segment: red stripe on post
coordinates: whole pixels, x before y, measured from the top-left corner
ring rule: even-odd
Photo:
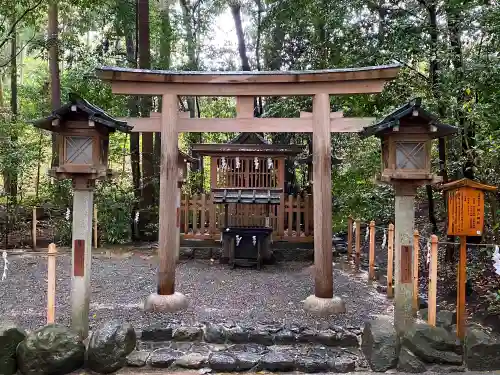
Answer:
[[[82,277],[84,276],[85,256],[85,240],[74,240],[74,276],[78,276]]]

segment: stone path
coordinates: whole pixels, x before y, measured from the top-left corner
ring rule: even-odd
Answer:
[[[334,293],[346,300],[347,314],[329,318],[318,318],[307,314],[302,307],[302,301],[313,292],[313,271],[309,263],[291,262],[265,267],[261,270],[238,268],[233,270],[212,261],[190,260],[177,265],[176,289],[187,295],[190,305],[189,310],[176,314],[148,314],[141,309],[145,297],[156,290],[156,277],[157,259],[142,252],[131,252],[120,256],[94,256],[92,267],[92,288],[90,322],[91,328],[112,318],[130,322],[139,330],[153,324],[167,325],[175,321],[187,324],[206,321],[218,323],[233,322],[245,322],[250,325],[262,322],[278,322],[286,324],[298,324],[318,328],[334,325],[360,327],[370,316],[379,314],[392,315],[392,304],[364,281],[337,269],[334,270]],[[26,329],[34,329],[45,324],[47,260],[45,256],[9,256],[10,263],[6,281],[0,282],[0,316],[12,319]],[[56,321],[63,324],[69,324],[70,304],[70,275],[71,263],[69,254],[63,254],[57,257],[57,274]]]

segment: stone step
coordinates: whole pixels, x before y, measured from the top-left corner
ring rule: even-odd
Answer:
[[[257,344],[214,344],[199,342],[198,343],[169,341],[163,343],[157,342],[139,343],[137,349],[127,357],[127,366],[132,367],[141,367],[179,369],[207,369],[203,372],[215,371],[216,372],[259,371],[282,372],[295,371],[311,373],[322,373],[326,372],[345,373],[366,370],[368,365],[359,349],[343,349],[311,344],[279,345],[268,346]]]
[[[254,343],[268,346],[273,345],[288,345],[300,343],[317,344],[332,347],[359,347],[361,329],[352,327],[347,328],[335,326],[329,326],[323,329],[293,326],[288,326],[272,323],[274,324],[264,324],[253,327],[246,327],[235,324],[200,324],[187,326],[173,324],[169,326],[155,325],[143,329],[139,336],[142,342],[163,342],[170,341],[193,342],[203,342],[219,344],[230,343]]]

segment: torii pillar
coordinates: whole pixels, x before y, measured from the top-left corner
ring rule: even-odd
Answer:
[[[332,227],[332,210],[331,189],[332,185],[331,172],[331,143],[330,120],[330,99],[328,93],[320,93],[313,96],[313,171],[314,249],[314,269],[315,285],[314,294],[307,297],[304,303],[304,308],[313,313],[321,315],[328,315],[346,312],[345,304],[341,298],[333,295],[333,280]]]
[[[161,155],[160,184],[159,225],[159,243],[158,254],[159,258],[158,287],[157,293],[151,294],[146,300],[144,307],[146,311],[174,312],[186,309],[188,305],[187,298],[181,293],[175,291],[175,277],[176,259],[178,251],[178,242],[174,239],[179,236],[177,225],[177,218],[171,220],[171,215],[177,212],[178,170],[178,138],[177,121],[179,117],[177,105],[178,105],[177,94],[163,94],[162,99],[161,128]]]

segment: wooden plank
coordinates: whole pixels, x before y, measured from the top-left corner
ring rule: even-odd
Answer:
[[[299,86],[309,83],[316,83],[349,82],[361,80],[394,79],[402,66],[398,64],[351,68],[293,71],[212,71],[175,71],[138,69],[117,67],[102,67],[96,69],[96,76],[102,80],[110,82],[117,82],[122,81],[134,83],[156,83],[168,86],[175,84],[195,84],[199,86],[219,84],[247,86],[251,84],[274,84],[287,83]],[[248,93],[243,95],[254,95]]]
[[[37,222],[38,224],[37,217],[37,208],[35,207],[33,207],[32,216],[32,249],[35,250],[36,250],[37,244]]]
[[[300,236],[301,231],[300,227],[301,221],[301,211],[302,213],[301,204],[301,198],[299,194],[297,194],[296,199],[296,230],[297,236]]]
[[[371,220],[369,228],[369,232],[370,230],[369,237],[369,278],[368,276],[369,281],[371,281],[375,279],[375,271],[374,267],[375,259],[375,222]]]
[[[184,194],[183,196],[184,198],[184,208],[183,206],[184,212],[184,234],[188,234],[189,232],[189,214],[190,198],[188,194]]]
[[[304,234],[306,237],[310,235],[310,207],[311,203],[310,196],[309,194],[306,194],[304,198]]]
[[[460,255],[458,268],[457,287],[457,337],[462,340],[465,338],[466,322],[466,311],[465,288],[467,279],[466,274],[467,261],[466,246],[466,236],[460,236]]]
[[[237,118],[253,118],[254,116],[254,97],[252,96],[237,96],[236,99],[236,108]]]
[[[192,213],[192,225],[193,233],[197,234],[199,233],[198,228],[198,203],[199,199],[197,194],[195,194],[192,199],[191,203]]]
[[[93,230],[94,246],[97,250],[98,246],[98,221],[97,217],[98,217],[97,205],[95,204],[94,203],[93,218]]]
[[[337,111],[335,112],[330,112],[330,119],[343,118],[343,111]],[[301,118],[313,118],[313,113],[311,112],[300,111],[299,116]]]
[[[201,209],[200,224],[201,234],[205,234],[205,226],[207,205],[206,204],[206,196],[207,195],[203,194],[201,196]]]
[[[74,256],[73,265],[73,276],[83,277],[85,272],[85,240],[81,239],[74,239],[74,251],[73,258]]]
[[[55,307],[56,285],[56,259],[57,251],[55,243],[51,243],[48,247],[48,275],[47,280],[48,284],[47,289],[47,324],[51,324],[55,322]]]
[[[159,83],[132,82],[122,81],[115,81],[111,83],[112,92],[115,94],[136,95],[161,95],[165,94],[170,95],[193,96],[212,96],[216,97],[229,96],[293,96],[323,94],[338,95],[380,93],[384,85],[388,79],[374,79],[372,80],[366,80],[335,82],[302,83],[299,85],[287,83],[276,84],[268,83],[257,84],[253,83],[245,84],[226,84],[222,83],[210,84],[175,83],[166,85]]]
[[[314,95],[313,102],[313,160],[314,168],[313,172],[314,212],[314,253],[315,275],[315,296],[319,298],[333,298],[332,235],[332,228],[331,221],[332,217],[331,182],[331,146],[330,123],[330,96],[326,93],[322,93]]]
[[[393,280],[394,258],[394,226],[391,222],[388,229],[388,241],[387,239],[388,247],[388,255],[387,278],[387,297],[392,299],[394,294],[393,291]]]
[[[179,132],[274,132],[278,133],[283,132],[293,133],[302,132],[312,132],[312,118],[202,118],[179,118],[177,124]],[[330,119],[330,132],[335,133],[348,133],[359,132],[363,128],[373,123],[375,119],[367,117],[344,117]],[[161,118],[129,118],[120,118],[133,126],[132,132],[138,132],[142,133],[153,132],[159,132],[161,127]]]
[[[437,325],[436,324],[437,292],[437,267],[438,243],[438,239],[436,235],[431,235],[431,253],[429,269],[429,276],[428,299],[428,323],[433,326]],[[458,320],[458,314],[457,317]]]
[[[413,240],[413,260],[412,265],[413,263],[413,302],[412,306],[415,314],[419,311],[419,261],[420,245],[419,241],[420,237],[418,230],[415,230]]]
[[[412,247],[407,245],[401,245],[401,250],[400,267],[401,271],[400,272],[400,278],[399,283],[410,283],[413,281],[411,276],[412,268],[411,269],[412,263]]]
[[[213,196],[209,195],[208,201],[209,209],[209,228],[208,233],[209,235],[213,235],[216,231],[216,206],[213,201]]]
[[[284,190],[281,194],[279,207],[278,208],[278,236],[284,236],[285,207],[285,195],[284,191],[285,177],[285,159],[283,158],[278,159],[278,163],[277,180],[278,178],[277,187]]]
[[[178,113],[178,102],[177,95],[163,95],[162,102],[161,151],[160,186],[159,229],[159,247],[158,251],[159,261],[159,278],[158,293],[161,295],[172,295],[175,290],[175,269],[176,265],[175,258],[178,251],[177,246],[177,241],[173,241],[177,234],[176,218],[174,214],[176,210],[176,192],[178,188],[178,131],[177,127]]]
[[[359,219],[356,219],[355,224],[355,271],[358,272],[360,271],[360,267],[361,249],[361,224]]]
[[[288,197],[288,210],[287,208],[288,216],[288,221],[287,232],[287,236],[292,237],[293,225],[293,198],[294,198],[292,194],[291,193]]]
[[[352,248],[353,242],[352,244],[353,237],[352,239],[353,231],[353,219],[350,215],[348,218],[347,225],[347,231],[348,235],[347,244],[347,258],[348,262],[350,262],[352,258]]]

